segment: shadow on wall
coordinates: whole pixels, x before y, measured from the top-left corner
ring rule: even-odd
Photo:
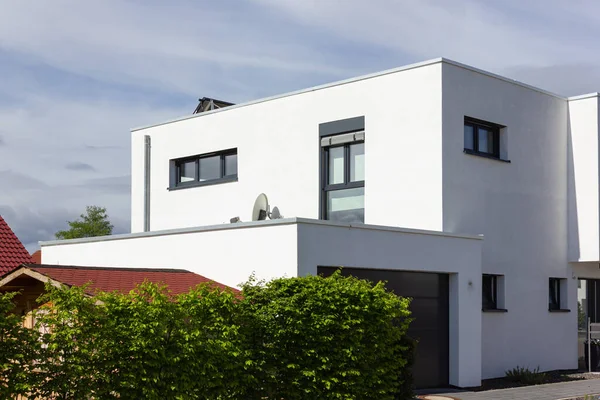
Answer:
[[[571,126],[571,122],[570,103],[567,106],[568,113],[567,124],[567,142],[568,140],[567,148],[567,195],[568,241],[568,247],[567,251],[568,257],[568,261],[574,261],[579,259],[580,255],[579,229],[578,222],[578,214],[576,198],[576,185],[574,173],[573,148]]]

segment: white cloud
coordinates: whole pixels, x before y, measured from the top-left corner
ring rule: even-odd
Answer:
[[[599,57],[595,38],[600,37],[600,3],[592,1],[565,2],[561,0],[505,0],[501,2],[428,0],[261,0],[205,2],[190,0],[105,0],[93,2],[77,0],[29,1],[0,0],[0,211],[31,248],[37,240],[49,239],[68,219],[76,218],[88,204],[106,206],[116,226],[125,231],[129,221],[130,128],[190,114],[198,97],[207,96],[238,102],[441,56],[500,73],[557,92],[571,95],[600,90]]]

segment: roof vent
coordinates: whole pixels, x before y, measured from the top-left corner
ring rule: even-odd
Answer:
[[[222,108],[234,105],[235,104],[207,97],[199,98],[199,103],[195,110],[194,110],[193,114],[196,114],[208,111]]]

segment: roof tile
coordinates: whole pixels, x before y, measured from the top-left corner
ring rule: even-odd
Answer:
[[[145,281],[166,284],[173,295],[188,292],[190,288],[202,283],[209,283],[216,287],[223,289],[229,289],[237,292],[239,291],[209,279],[205,277],[186,270],[170,269],[136,268],[67,266],[36,264],[27,264],[23,265],[54,280],[70,286],[80,286],[90,282],[90,294],[99,291],[117,291],[123,293],[127,293]]]
[[[9,226],[4,219],[0,215],[0,275],[1,275],[14,269],[23,263],[27,263],[32,262],[31,256]]]

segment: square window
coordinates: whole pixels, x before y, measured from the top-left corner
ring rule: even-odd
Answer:
[[[464,117],[464,147],[465,151],[471,154],[481,155],[494,158],[500,158],[500,131],[502,126],[492,123],[468,117]]]
[[[214,156],[212,157],[200,158],[199,163],[199,180],[200,182],[217,179],[221,178],[221,164],[219,156]]]
[[[178,167],[179,172],[178,181],[180,183],[193,182],[196,178],[196,160],[181,162]]]

